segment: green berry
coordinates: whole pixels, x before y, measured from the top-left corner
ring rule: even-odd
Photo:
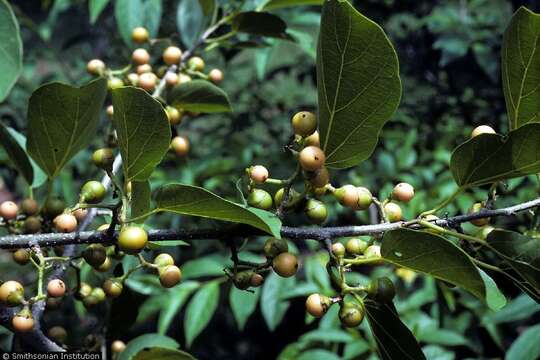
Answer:
[[[253,189],[248,196],[248,204],[259,209],[268,210],[272,208],[273,202],[272,198],[270,194],[264,190],[260,189]]]
[[[325,205],[321,201],[313,199],[309,199],[306,204],[305,211],[306,215],[311,222],[316,224],[320,224],[324,222],[327,218],[328,213]]]
[[[81,201],[88,203],[93,204],[101,202],[104,198],[106,194],[106,190],[104,186],[101,182],[97,181],[87,181],[83,186],[81,190]]]

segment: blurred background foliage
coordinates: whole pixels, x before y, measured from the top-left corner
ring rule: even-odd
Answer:
[[[371,159],[349,170],[331,172],[334,186],[349,183],[366,186],[383,198],[399,180],[415,185],[418,194],[404,209],[407,219],[433,207],[456,189],[447,165],[453,148],[468,137],[473,127],[486,123],[502,133],[506,132],[506,114],[500,80],[500,51],[502,34],[514,10],[522,4],[534,11],[540,10],[540,1],[478,0],[425,1],[369,0],[353,2],[359,11],[379,23],[389,35],[399,55],[404,92],[400,108],[382,132],[379,144]],[[262,288],[251,294],[234,289],[224,276],[223,267],[229,264],[227,246],[216,241],[193,241],[185,246],[161,248],[163,244],[154,244],[158,251],[172,251],[184,274],[184,281],[172,290],[161,289],[156,276],[140,273],[127,282],[131,291],[108,310],[102,307],[89,313],[79,304],[66,301],[66,311],[52,312],[45,317],[46,326],[63,325],[71,332],[68,344],[81,344],[94,329],[104,326],[109,340],[120,338],[127,342],[141,334],[158,332],[174,338],[196,356],[205,359],[355,359],[376,358],[374,341],[365,327],[356,332],[340,328],[335,306],[319,323],[305,314],[304,297],[315,291],[332,294],[324,267],[325,257],[315,242],[291,244],[302,257],[303,269],[295,279],[283,279],[270,274]],[[201,186],[238,201],[235,183],[250,164],[261,164],[270,169],[272,177],[283,178],[292,173],[294,162],[282,148],[291,140],[290,117],[299,110],[316,110],[315,50],[321,8],[317,6],[298,6],[274,11],[285,20],[296,42],[265,39],[256,47],[241,48],[232,45],[201,53],[210,68],[219,66],[225,73],[224,87],[234,107],[233,114],[205,115],[187,118],[178,130],[191,140],[192,150],[186,160],[169,155],[151,178],[153,188],[172,180]],[[11,1],[21,26],[24,43],[24,72],[8,99],[0,107],[1,119],[24,134],[28,97],[40,84],[56,80],[80,85],[91,79],[84,70],[88,59],[100,57],[112,68],[121,68],[129,62],[131,52],[118,30],[113,1],[90,1],[92,10],[103,3],[102,13],[89,12],[89,2],[80,0]],[[399,288],[396,305],[402,317],[421,342],[428,359],[501,358],[517,355],[508,348],[531,325],[540,320],[540,306],[525,295],[509,298],[507,307],[496,314],[464,292],[452,290],[431,280],[389,267],[380,267],[373,271],[363,268],[349,275],[362,282],[375,275],[392,276]],[[183,45],[197,34],[187,33],[196,19],[188,3],[195,0],[149,0],[148,13],[160,38],[172,36],[173,42]],[[89,162],[92,151],[101,146],[111,127],[104,110],[101,131],[92,148],[78,154],[56,182],[54,192],[73,205],[82,181],[102,176]],[[513,180],[501,188],[498,207],[534,198],[538,187],[534,178]],[[0,174],[4,182],[1,198],[20,198],[27,191],[4,153],[0,153]],[[328,197],[330,218],[326,225],[360,224],[369,222],[369,214],[346,211]],[[155,227],[189,227],[218,226],[210,222],[163,215],[155,218],[149,225]],[[447,210],[450,214],[466,211],[473,201],[485,198],[488,189],[465,193]],[[260,259],[263,239],[248,239],[240,258]],[[14,269],[8,254],[1,254],[1,273],[15,272],[23,277],[24,268]],[[503,220],[507,227],[525,231],[528,215]],[[261,1],[219,1],[223,5],[254,9]],[[104,277],[83,268],[83,278],[97,285]],[[287,219],[287,224],[306,224],[301,214]],[[104,324],[92,312],[109,315]],[[519,293],[509,283],[505,293]],[[5,336],[2,347],[9,343],[11,336]],[[73,323],[83,324],[74,330]]]

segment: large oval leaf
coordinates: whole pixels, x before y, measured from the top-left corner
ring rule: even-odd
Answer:
[[[41,86],[30,97],[28,109],[28,118],[29,126],[28,130],[27,149],[29,154],[51,179],[55,177],[69,160],[78,152],[89,144],[95,134],[99,121],[100,112],[107,93],[107,83],[105,79],[99,79],[79,88],[59,83],[52,83]]]
[[[397,109],[401,95],[401,86],[398,61],[395,50],[384,32],[378,25],[358,12],[346,0],[329,0],[324,3],[322,15],[317,58],[317,67],[319,122],[319,129],[322,147],[325,151],[329,167],[344,168],[356,165],[368,158],[375,148],[381,128]]]
[[[119,354],[118,360],[130,360],[134,358],[140,351],[146,348],[158,347],[166,349],[171,349],[176,350],[180,345],[173,339],[169,337],[162,335],[154,333],[155,334],[148,334],[142,335],[130,341],[127,345],[125,350]]]
[[[160,187],[156,193],[156,197],[157,207],[155,211],[167,211],[185,215],[197,216],[226,221],[250,225],[271,234],[276,237],[280,237],[281,222],[278,217],[271,213],[255,208],[245,207],[220,197],[203,188],[189,185],[177,184],[171,184]]]
[[[188,305],[184,322],[184,327],[187,347],[190,347],[195,338],[204,330],[213,316],[217,308],[220,293],[219,288],[219,282],[215,281],[212,281],[201,287],[199,291],[195,294]]]
[[[532,123],[523,126],[516,130],[510,132],[507,137],[495,134],[486,134],[472,138],[459,146],[453,152],[450,163],[452,174],[457,184],[462,187],[478,186],[506,179],[533,174],[540,172],[540,124]]]
[[[192,355],[188,353],[183,351],[163,348],[157,347],[143,349],[137,353],[133,359],[136,360],[196,360]]]
[[[232,110],[227,94],[220,88],[205,80],[194,80],[180,85],[179,85],[172,89],[168,97],[169,103],[179,108],[189,111],[208,113],[229,112]]]
[[[171,131],[167,116],[161,104],[144,90],[132,87],[124,87],[113,90],[112,94],[114,110],[113,121],[116,130],[123,163],[123,170],[126,181],[136,180],[141,181],[146,181],[168,150],[170,145]]]
[[[248,11],[250,12],[243,12],[238,14],[233,18],[231,26],[234,31],[247,33],[255,35],[279,38],[284,39],[288,39],[291,37],[286,33],[287,25],[280,17],[269,13],[263,12]]]
[[[10,160],[20,173],[24,177],[28,184],[32,184],[34,176],[33,168],[29,158],[26,153],[22,146],[18,143],[12,135],[9,130],[4,124],[0,122],[0,144],[4,149],[8,155]]]
[[[22,43],[19,31],[19,25],[15,16],[11,8],[6,0],[0,0],[0,53],[2,54],[0,64],[0,103],[4,100],[17,80],[22,70]]]
[[[88,3],[88,8],[90,16],[90,23],[94,25],[100,15],[109,3],[109,0],[89,0]]]
[[[397,265],[403,267],[432,276],[438,279],[448,282],[464,289],[481,299],[485,299],[486,293],[484,282],[478,270],[464,251],[443,237],[426,232],[407,229],[399,229],[385,233],[382,242],[381,253],[384,259]]]
[[[290,301],[283,300],[287,293],[293,290],[295,283],[294,277],[286,278],[279,277],[276,273],[271,273],[265,280],[262,289],[260,304],[261,312],[270,331],[274,331],[281,322],[290,306]]]
[[[537,360],[540,356],[540,343],[538,340],[540,337],[540,324],[537,324],[526,329],[512,344],[509,349],[505,356],[505,360],[512,360],[516,359],[523,360]]]
[[[533,12],[521,6],[513,16],[508,27],[504,33],[502,49],[502,80],[509,121],[509,129],[516,129],[525,124],[532,122],[540,122],[540,87],[539,83],[540,75],[540,15]]]
[[[229,303],[235,319],[239,330],[243,330],[248,319],[253,313],[256,309],[260,293],[260,288],[253,289],[253,293],[238,289],[236,286],[232,286],[230,290],[229,297]]]
[[[262,7],[263,10],[274,10],[282,8],[295,6],[306,5],[322,5],[324,0],[267,0]]]
[[[193,47],[203,32],[209,19],[206,17],[212,14],[210,13],[205,15],[205,10],[203,6],[202,0],[194,0],[190,1],[181,1],[178,7],[176,19],[177,25],[182,41],[187,48]]]
[[[384,360],[402,359],[413,360],[421,360],[426,358],[412,332],[400,321],[393,303],[376,303],[372,301],[365,301],[366,312],[370,327],[376,341],[379,355]]]

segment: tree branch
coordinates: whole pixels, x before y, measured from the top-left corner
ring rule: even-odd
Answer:
[[[312,239],[317,240],[333,239],[343,237],[378,234],[404,227],[415,229],[420,229],[421,227],[416,220],[368,225],[332,227],[294,227],[282,226],[281,235],[285,238],[296,240]],[[61,245],[94,243],[111,244],[115,242],[119,232],[115,232],[113,237],[109,237],[105,232],[93,231],[80,231],[72,233],[53,233],[26,235],[9,235],[0,237],[0,248],[11,249],[38,245],[47,247]],[[243,225],[237,225],[216,229],[200,229],[196,230],[174,229],[155,229],[148,232],[149,241],[162,241],[183,239],[188,240],[222,239],[234,236],[250,236],[265,235],[262,231]],[[453,227],[458,224],[482,218],[505,216],[512,216],[519,212],[525,211],[540,206],[540,198],[505,208],[490,210],[483,210],[474,214],[461,215],[432,221],[432,223],[442,227]]]

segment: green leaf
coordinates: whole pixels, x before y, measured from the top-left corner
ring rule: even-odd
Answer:
[[[325,343],[332,342],[341,342],[346,343],[356,341],[356,339],[350,334],[342,330],[336,329],[317,329],[306,333],[300,337],[300,340],[306,342],[321,342]]]
[[[210,321],[216,310],[218,304],[220,292],[219,289],[219,282],[215,281],[212,281],[201,287],[191,300],[187,308],[184,324],[185,336],[187,345],[189,348],[196,338],[204,329]]]
[[[254,293],[249,292],[241,290],[232,285],[229,295],[229,301],[231,309],[238,326],[238,330],[243,330],[248,319],[252,315],[256,308],[260,293],[260,288],[253,289]]]
[[[100,112],[107,93],[107,83],[105,79],[99,79],[79,88],[59,83],[49,83],[38,88],[30,97],[28,109],[28,118],[29,126],[28,130],[27,149],[29,154],[51,179],[56,177],[65,164],[77,153],[84,148],[93,140],[99,121]]]
[[[171,90],[168,96],[168,102],[174,106],[189,111],[207,113],[232,112],[232,109],[227,94],[220,88],[205,80],[194,80],[189,82],[178,85]]]
[[[8,127],[7,127],[0,121],[0,144],[4,149],[8,155],[10,160],[20,173],[24,177],[28,184],[32,184],[34,176],[33,168],[29,158],[24,149],[16,140],[11,134]]]
[[[6,0],[0,0],[0,53],[2,53],[0,64],[0,103],[5,99],[16,82],[21,73],[23,64],[22,61],[23,51],[18,22],[9,4]]]
[[[258,209],[245,207],[220,197],[203,188],[189,185],[177,184],[169,184],[158,189],[156,195],[157,211],[167,211],[185,215],[196,216],[238,223],[247,224],[264,231],[276,237],[280,237],[281,221],[274,214]]]
[[[200,284],[195,281],[185,281],[167,292],[166,306],[163,307],[158,320],[158,333],[162,334],[166,334],[175,316],[195,289],[199,288]]]
[[[460,287],[468,291],[480,299],[485,299],[486,291],[483,280],[478,270],[464,251],[443,237],[426,232],[407,229],[392,230],[385,233],[382,242],[381,253],[384,259],[399,266],[432,276]]]
[[[182,240],[171,240],[173,241],[168,240],[165,240],[161,241],[149,241],[147,246],[151,249],[158,249],[164,247],[169,247],[186,246],[190,246],[190,244],[189,243]]]
[[[289,301],[281,300],[281,296],[285,294],[294,287],[295,278],[282,278],[272,272],[265,280],[262,290],[260,305],[261,311],[268,327],[273,332],[281,322],[286,312],[290,305]]]
[[[540,294],[540,239],[528,237],[514,232],[498,229],[493,231],[488,235],[487,240],[488,244],[497,251],[500,255],[504,256],[504,262],[508,263],[512,269],[522,277],[526,282],[525,286],[534,289],[537,294]]]
[[[229,263],[229,259],[227,256],[220,254],[214,254],[187,261],[182,266],[182,274],[183,278],[187,279],[210,276],[219,276],[224,274],[223,270]]]
[[[329,0],[324,3],[322,14],[317,57],[318,106],[319,110],[319,129],[322,147],[326,154],[326,162],[329,167],[338,168],[345,168],[357,165],[371,155],[377,143],[380,130],[397,109],[401,96],[401,85],[397,55],[392,45],[383,30],[375,23],[358,12],[346,0]]]
[[[123,170],[126,183],[133,180],[140,181],[147,180],[169,149],[171,136],[170,126],[165,112],[161,104],[144,90],[132,87],[122,87],[112,91],[112,95],[114,110],[113,123],[117,133],[119,147],[123,162]]]
[[[417,341],[411,332],[401,321],[398,316],[393,303],[376,303],[372,301],[366,301],[365,304],[368,321],[377,344],[379,356],[382,360],[405,359],[409,360],[426,359]]]
[[[482,269],[476,268],[481,276],[484,283],[484,286],[486,290],[486,302],[491,310],[497,311],[503,308],[506,304],[506,298],[499,289],[497,285],[493,279],[486,273]]]
[[[192,48],[198,40],[204,31],[209,19],[206,17],[212,14],[204,14],[203,3],[199,0],[182,0],[178,6],[176,20],[181,39],[186,48]]]
[[[90,18],[90,22],[93,26],[97,20],[100,15],[109,3],[109,0],[89,0],[88,4],[89,8]]]
[[[125,350],[118,355],[118,360],[130,360],[134,358],[140,351],[146,348],[159,347],[165,349],[169,349],[176,350],[180,345],[173,339],[169,337],[159,334],[155,333],[150,333],[135,338],[128,343]]]
[[[131,218],[135,218],[146,214],[150,211],[151,193],[150,183],[147,179],[146,181],[132,181],[131,200]],[[142,219],[137,221],[137,223],[144,223],[146,217]]]
[[[523,360],[537,360],[540,356],[540,343],[538,340],[540,337],[540,324],[530,327],[526,330],[513,342],[505,356],[505,360],[512,360],[516,359]]]
[[[528,123],[535,122],[540,122],[540,87],[539,83],[540,73],[540,15],[522,6],[514,14],[503,36],[502,55],[502,78],[504,94],[507,108],[510,130],[516,129]]]
[[[161,21],[162,13],[162,0],[145,0],[144,7],[144,23],[143,21],[144,26],[148,31],[151,37],[156,37],[158,33]]]
[[[183,351],[156,347],[146,348],[141,350],[135,355],[134,360],[196,360],[192,355],[188,353]]]
[[[279,17],[270,13],[250,11],[248,12],[243,12],[238,14],[233,18],[231,26],[234,31],[247,33],[254,35],[271,37],[283,39],[290,39],[290,37],[287,33],[287,24]]]
[[[265,10],[274,10],[287,7],[306,5],[322,5],[322,4],[324,0],[269,0],[263,5],[262,9]]]
[[[132,41],[131,36],[133,29],[140,26],[144,26],[144,0],[116,0],[115,7],[115,17],[117,24],[118,30],[122,38],[127,45],[132,45]]]
[[[311,349],[313,350],[308,350],[301,353],[297,360],[340,360],[340,357],[332,352],[328,351],[329,350],[317,349]]]
[[[501,310],[495,313],[489,314],[483,318],[483,323],[488,323],[499,324],[517,321],[527,319],[533,316],[535,313],[540,312],[540,304],[537,303],[528,296],[524,294],[522,294],[510,302]]]
[[[523,126],[516,130],[511,131],[506,137],[495,134],[486,134],[472,138],[457,147],[451,156],[450,167],[454,179],[459,186],[464,187],[478,186],[488,184],[507,179],[533,174],[540,172],[540,123],[531,123]]]

